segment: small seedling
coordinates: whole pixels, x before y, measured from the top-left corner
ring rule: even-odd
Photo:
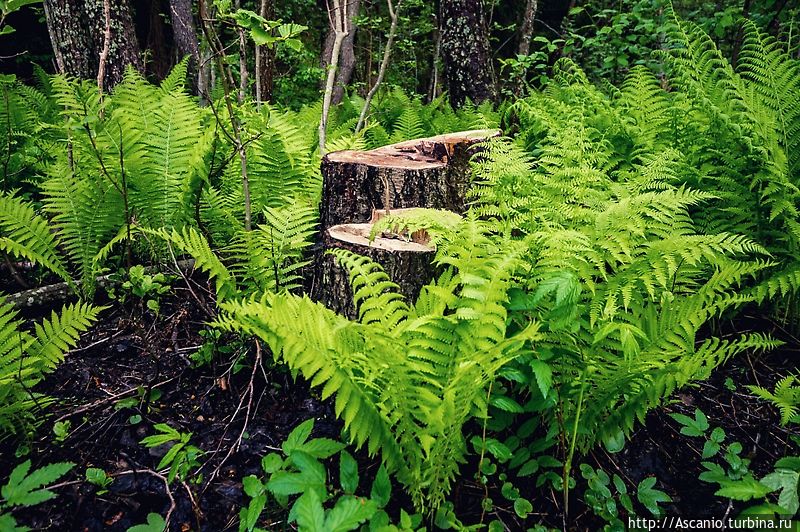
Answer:
[[[108,492],[108,488],[113,482],[113,478],[109,477],[103,469],[91,467],[86,469],[85,475],[86,481],[100,488],[97,494],[102,495]]]
[[[53,431],[55,442],[60,444],[64,442],[69,435],[71,427],[71,421],[67,420],[65,421],[59,421],[55,423],[53,427]]]

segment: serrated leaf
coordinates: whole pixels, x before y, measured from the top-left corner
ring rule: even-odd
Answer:
[[[716,495],[739,501],[747,501],[754,498],[759,499],[764,497],[772,490],[767,486],[759,482],[751,476],[749,476],[737,481],[728,481],[721,484],[721,488],[714,494]]]
[[[800,472],[784,469],[779,469],[759,480],[760,483],[768,487],[772,491],[780,490],[778,504],[783,508],[791,515],[795,515],[800,507],[800,501],[798,501],[798,484],[800,481]]]
[[[276,453],[270,453],[263,457],[261,462],[262,468],[266,474],[271,474],[280,469],[284,465],[284,460]]]
[[[543,397],[546,397],[552,385],[552,370],[548,364],[540,360],[534,360],[536,359],[530,361],[530,366],[534,376],[537,385]]]
[[[32,506],[56,497],[56,494],[46,489],[37,489],[60,478],[74,467],[74,463],[64,462],[49,464],[34,470],[29,473],[31,462],[28,460],[15,467],[10,476],[8,481],[0,490],[7,506]]]
[[[702,452],[702,458],[705,459],[712,457],[718,453],[720,449],[720,444],[712,440],[707,440],[704,444]]]
[[[298,494],[315,489],[324,489],[324,485],[312,480],[306,475],[283,471],[277,471],[271,477],[266,486],[269,491],[275,495],[286,496]]]
[[[250,475],[243,478],[242,482],[243,486],[243,490],[246,494],[252,498],[257,496],[263,493],[264,489],[264,485],[259,478],[253,475]]]
[[[653,487],[656,482],[656,477],[647,477],[640,482],[637,488],[637,498],[642,505],[652,514],[657,517],[661,515],[663,511],[658,507],[659,503],[670,502],[672,501],[671,497],[664,492]]]
[[[315,458],[321,459],[325,459],[342,450],[346,446],[342,443],[328,438],[315,438],[297,447],[297,449],[306,453]]]
[[[359,481],[358,465],[355,459],[346,451],[342,451],[339,458],[340,482],[342,489],[346,494],[354,494],[358,487]]]
[[[314,419],[313,418],[303,422],[293,429],[282,445],[282,449],[287,456],[293,451],[306,442],[312,431],[314,426]]]
[[[339,499],[334,507],[329,511],[324,524],[324,530],[327,532],[347,532],[356,529],[359,525],[373,516],[377,510],[377,506],[374,500],[370,500],[348,496],[344,496]]]
[[[327,532],[325,522],[325,513],[318,495],[315,490],[309,490],[299,497],[293,507],[293,512],[298,524],[298,528],[305,532]]]
[[[385,507],[389,500],[391,495],[391,482],[387,470],[382,464],[378,470],[370,492],[370,499],[375,502],[378,508],[382,508]]]
[[[294,451],[291,456],[292,461],[306,479],[311,483],[325,485],[327,478],[327,472],[323,464],[313,457],[301,451]]]
[[[511,398],[506,396],[493,396],[490,400],[490,404],[501,410],[513,413],[520,413],[525,412],[523,408],[518,402]]]
[[[538,471],[539,467],[538,460],[534,459],[529,460],[521,466],[517,474],[517,475],[522,477],[526,476],[530,476]]]
[[[513,455],[511,451],[507,446],[496,439],[492,438],[487,438],[485,442],[485,448],[491,455],[499,461],[502,462],[508,461]]]

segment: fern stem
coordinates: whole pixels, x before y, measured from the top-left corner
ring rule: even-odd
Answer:
[[[487,395],[487,412],[485,412],[482,429],[482,438],[481,453],[477,473],[479,479],[482,473],[482,467],[486,449],[486,436],[488,417],[488,406],[494,381],[493,379],[489,384]],[[485,482],[481,482],[484,486],[484,500],[488,499],[488,487]],[[485,516],[485,508],[482,504],[482,511],[480,520],[480,524],[483,524]]]
[[[562,476],[562,487],[564,507],[564,518],[568,518],[569,508],[569,476],[571,469],[576,443],[579,423],[581,415],[585,391],[584,378],[585,373],[581,372],[581,385],[575,417],[569,450],[565,460]]]

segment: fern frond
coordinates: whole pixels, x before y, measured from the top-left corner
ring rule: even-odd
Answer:
[[[35,324],[35,336],[24,330],[22,320],[17,319],[17,312],[0,298],[0,431],[9,434],[25,432],[37,422],[37,413],[40,408],[49,404],[52,400],[30,391],[37,384],[61,362],[65,353],[76,345],[80,334],[88,329],[96,320],[103,307],[95,307],[86,303],[64,306],[59,314],[53,312],[50,319]]]
[[[0,193],[0,251],[5,251],[17,257],[24,258],[47,268],[72,285],[72,280],[69,274],[57,248],[57,243],[46,220],[37,214],[31,204],[11,195]]]
[[[800,417],[800,384],[794,384],[799,381],[798,375],[787,375],[776,384],[773,393],[761,386],[748,385],[748,389],[755,395],[760,398],[771,403],[780,410],[781,416],[781,424],[785,426],[791,422],[797,422]]]
[[[186,226],[180,232],[176,230],[139,228],[138,231],[155,236],[173,245],[181,252],[189,254],[195,261],[195,267],[208,274],[210,279],[214,280],[218,298],[222,300],[232,297],[237,294],[235,280],[232,274],[211,249],[206,239],[194,228]]]
[[[409,310],[402,296],[398,292],[399,286],[392,281],[380,265],[367,258],[343,249],[338,249],[328,252],[336,257],[338,263],[349,272],[354,302],[361,323],[366,324],[378,322],[389,331],[395,330],[399,322],[407,318]]]

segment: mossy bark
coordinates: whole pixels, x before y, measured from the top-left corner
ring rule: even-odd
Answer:
[[[100,55],[103,49],[106,27],[103,0],[45,0],[44,4],[48,27],[57,64],[62,73],[83,79],[95,79],[98,75]],[[110,3],[111,39],[103,83],[106,91],[122,80],[126,67],[131,65],[138,70],[142,71],[142,60],[128,0],[114,0]]]
[[[475,103],[495,99],[495,83],[488,38],[488,33],[483,0],[441,0],[439,4],[439,26],[441,33],[441,46],[440,51],[443,62],[445,83],[451,103],[454,107],[460,106],[468,99]]]

